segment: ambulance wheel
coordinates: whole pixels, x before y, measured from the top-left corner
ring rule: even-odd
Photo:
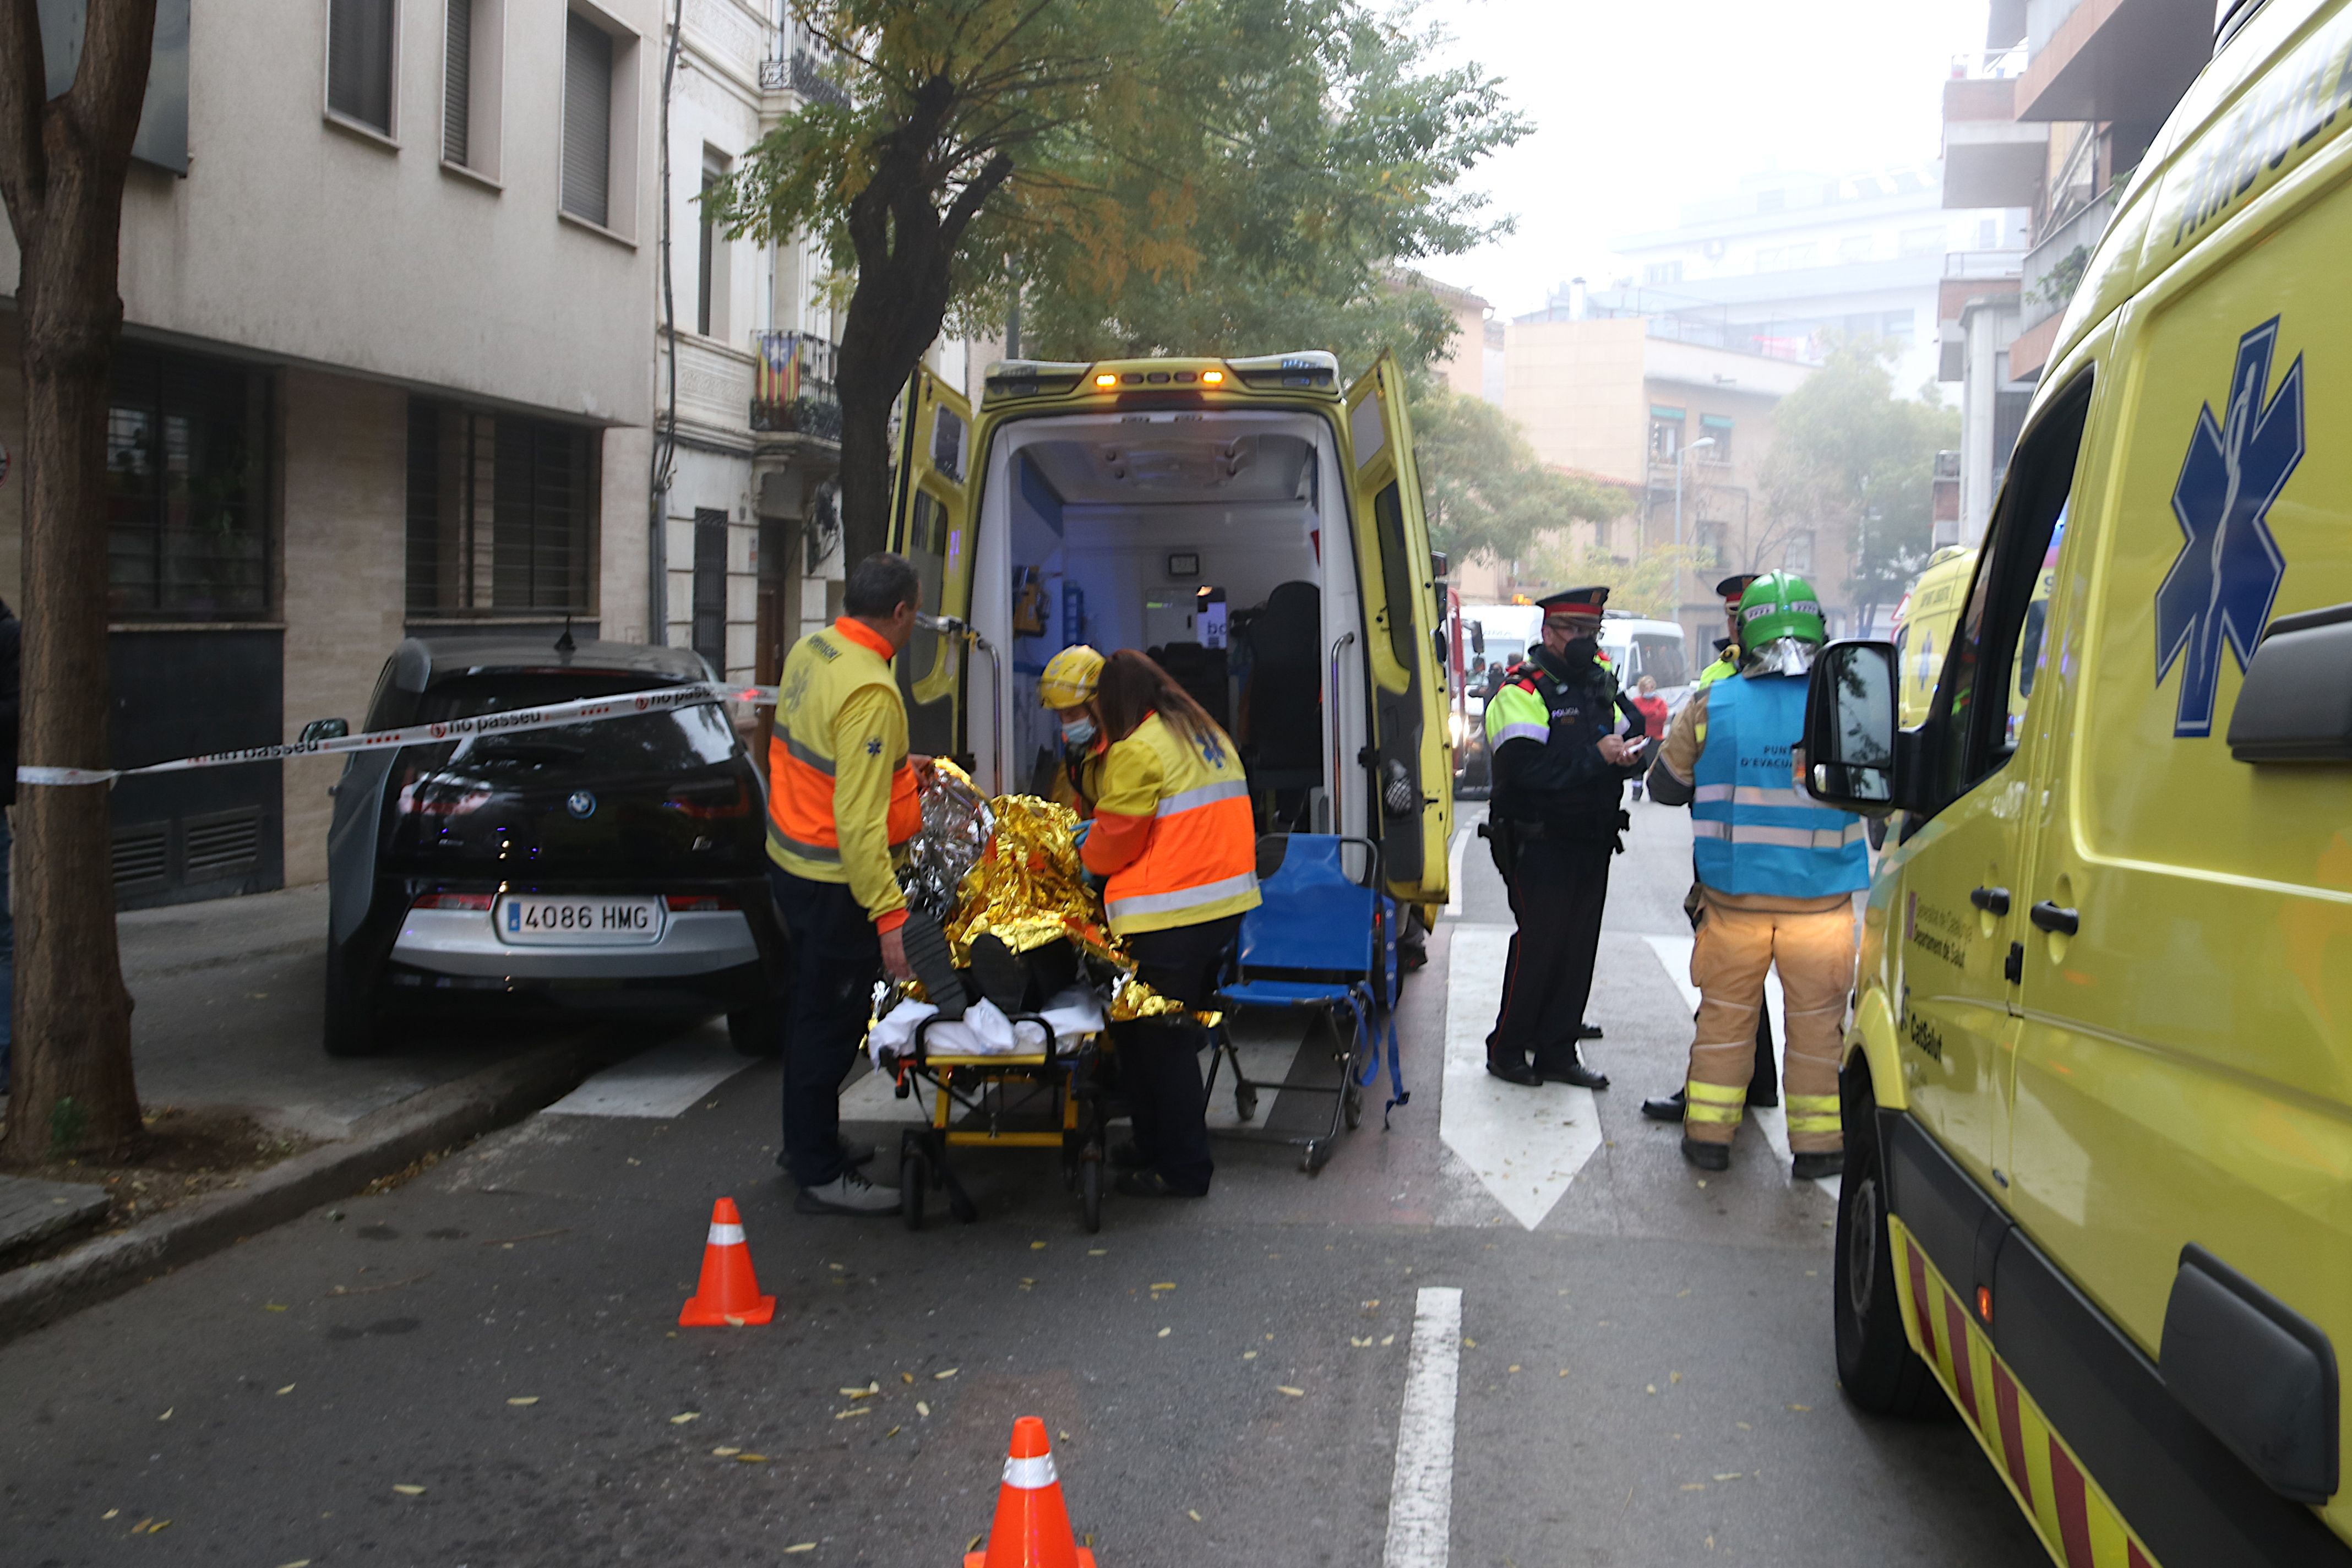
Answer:
[[[1087,1235],[1097,1234],[1100,1228],[1103,1189],[1103,1164],[1098,1155],[1082,1161],[1079,1174],[1080,1211],[1082,1227]]]
[[[1237,1082],[1234,1089],[1234,1100],[1237,1119],[1244,1122],[1251,1121],[1255,1117],[1258,1101],[1257,1092],[1255,1087],[1246,1083]]]
[[[1885,1171],[1878,1136],[1875,1102],[1866,1067],[1858,1060],[1842,1074],[1845,1161],[1838,1204],[1832,1292],[1836,1363],[1843,1389],[1854,1405],[1875,1415],[1915,1415],[1930,1408],[1937,1387],[1926,1363],[1906,1342],[1895,1279],[1893,1242],[1887,1225]]]
[[[910,1146],[902,1150],[900,1171],[901,1215],[906,1229],[919,1232],[923,1226],[925,1199],[930,1178],[929,1160],[919,1150]]]

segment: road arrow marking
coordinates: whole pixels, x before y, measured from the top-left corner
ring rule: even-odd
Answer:
[[[1690,936],[1644,935],[1643,940],[1653,949],[1672,982],[1683,996],[1687,1010],[1695,1014],[1700,1003],[1700,993],[1688,978],[1694,941]],[[1774,1047],[1779,1076],[1785,1095],[1786,1075],[1785,1001],[1777,970],[1767,973],[1765,1004],[1774,1020]],[[1786,1171],[1790,1156],[1783,1107],[1749,1108],[1746,1114],[1759,1127]],[[1841,1184],[1834,1176],[1814,1184],[1835,1200]]]
[[[1487,1075],[1485,1038],[1499,1009],[1511,927],[1457,923],[1452,929],[1448,973],[1446,1044],[1440,1136],[1521,1226],[1531,1231],[1545,1218],[1585,1163],[1602,1146],[1597,1109],[1591,1090],[1559,1083],[1527,1089]]]

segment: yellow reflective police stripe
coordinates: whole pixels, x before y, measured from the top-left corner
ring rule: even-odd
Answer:
[[[1787,1131],[1792,1134],[1810,1132],[1834,1132],[1842,1131],[1840,1102],[1836,1095],[1801,1095],[1790,1094],[1786,1096]]]

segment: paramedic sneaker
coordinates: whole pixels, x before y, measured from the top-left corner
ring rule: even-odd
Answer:
[[[794,1206],[799,1213],[820,1215],[886,1215],[898,1213],[901,1196],[897,1189],[877,1186],[855,1168],[847,1168],[834,1181],[819,1186],[800,1189]]]

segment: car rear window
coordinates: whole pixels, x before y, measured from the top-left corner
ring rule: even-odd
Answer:
[[[482,762],[499,755],[525,755],[542,762],[575,758],[604,769],[656,772],[699,768],[723,763],[739,752],[740,743],[716,700],[666,711],[468,738],[459,742],[457,755]],[[421,698],[418,722],[436,722],[655,688],[667,683],[632,672],[530,671],[459,677],[434,684]]]
[[[1633,681],[1645,675],[1654,678],[1661,688],[1685,684],[1689,679],[1685,642],[1679,635],[1655,634],[1637,634],[1634,639],[1635,652]]]

